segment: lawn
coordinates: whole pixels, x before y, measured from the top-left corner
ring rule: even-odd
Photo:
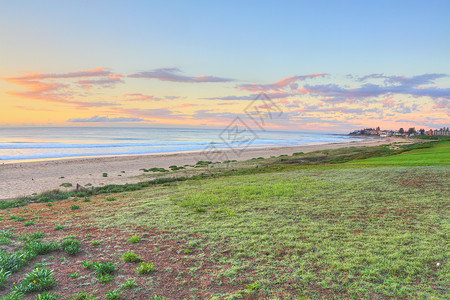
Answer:
[[[90,199],[72,198],[46,203],[36,203],[0,211],[0,226],[9,230],[0,233],[0,254],[6,262],[13,260],[12,253],[24,253],[33,247],[40,251],[29,254],[21,270],[16,270],[0,283],[0,295],[9,294],[14,283],[23,282],[25,273],[33,275],[33,266],[53,270],[55,280],[51,290],[65,299],[91,293],[101,299],[184,299],[393,299],[448,299],[450,295],[448,234],[450,229],[448,142],[441,142],[433,147],[413,150],[389,156],[391,149],[379,147],[363,149],[354,148],[263,160],[258,159],[232,166],[235,171],[213,168],[212,177],[162,183],[125,192],[94,195]],[[389,155],[342,163],[332,163],[369,155]],[[68,253],[64,245],[72,247],[72,240],[80,248],[79,253]],[[109,266],[109,272],[96,274],[97,266]],[[24,299],[36,299],[36,291],[24,293]],[[205,172],[206,168],[192,171]],[[46,234],[35,234],[39,230]]]
[[[361,166],[365,165],[370,166],[421,166],[444,165],[450,165],[450,142],[443,142],[430,148],[413,150],[401,153],[401,154],[384,157],[376,157],[348,162],[349,165],[357,165]]]

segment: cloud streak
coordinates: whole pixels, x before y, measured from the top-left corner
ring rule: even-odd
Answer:
[[[145,72],[135,73],[127,76],[133,78],[138,78],[157,79],[162,81],[166,81],[188,83],[196,83],[219,82],[229,82],[235,80],[228,78],[224,78],[213,76],[207,76],[203,75],[194,77],[178,74],[181,72],[178,68],[165,68],[161,69],[156,69],[151,71]]]
[[[35,73],[23,76],[9,78],[9,79],[14,80],[24,81],[31,80],[54,79],[59,79],[76,78],[83,77],[108,76],[112,74],[110,71],[105,70],[102,68],[97,68],[95,69],[91,69],[86,71],[72,72],[57,74],[52,73],[50,74]]]
[[[124,81],[120,78],[123,77],[119,74],[109,74],[106,78],[98,79],[85,79],[74,82],[82,85],[83,88],[89,87],[89,88],[93,85],[98,85],[104,87],[112,87],[117,84],[120,83],[124,83]]]
[[[127,94],[123,95],[125,101],[144,101],[142,102],[149,101],[156,101],[169,100],[173,100],[181,98],[182,97],[176,96],[168,96],[158,97],[151,95],[147,95],[140,93],[130,93],[132,94]]]
[[[211,100],[253,100],[257,99],[260,95],[259,93],[257,94],[246,95],[240,96],[232,96],[216,97],[212,97],[202,98],[200,99]],[[275,92],[270,92],[264,93],[271,99],[278,99],[285,98],[293,96],[295,96],[295,94],[282,91],[273,91]]]
[[[255,92],[259,91],[262,92],[272,90],[279,90],[288,86],[295,90],[298,86],[296,82],[319,77],[324,77],[328,75],[327,73],[316,73],[314,74],[303,75],[295,76],[290,76],[282,79],[275,83],[269,84],[246,84],[238,85],[237,88],[241,90],[251,91]]]
[[[90,118],[75,118],[67,120],[67,122],[80,123],[84,123],[93,122],[97,123],[102,122],[138,122],[145,121],[144,119],[132,117],[113,117],[111,118],[107,116],[105,117],[101,117],[96,115]]]

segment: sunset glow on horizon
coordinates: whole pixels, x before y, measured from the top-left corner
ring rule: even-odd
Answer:
[[[283,113],[266,124],[267,128],[278,130],[345,132],[360,128],[380,126],[385,129],[410,128],[438,128],[449,125],[450,97],[450,22],[446,21],[450,12],[450,3],[446,1],[423,1],[362,3],[356,0],[343,3],[324,2],[287,2],[283,6],[271,1],[214,3],[199,1],[194,4],[173,0],[169,6],[159,2],[140,1],[129,3],[116,1],[76,2],[39,1],[19,1],[4,3],[0,20],[2,41],[8,41],[0,46],[0,126],[89,126],[186,127],[222,128],[238,117],[247,118],[250,103],[250,113],[275,107]],[[253,102],[262,92],[270,98],[270,105]]]

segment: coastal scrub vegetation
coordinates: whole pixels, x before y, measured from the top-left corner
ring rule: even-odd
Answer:
[[[184,169],[191,176],[163,178],[130,186],[113,186],[121,193],[113,195],[121,201],[104,202],[113,188],[105,186],[107,192],[70,196],[90,197],[91,202],[78,212],[80,218],[72,219],[71,202],[53,200],[54,206],[48,207],[38,201],[21,199],[30,206],[14,206],[2,211],[0,238],[4,237],[6,244],[0,246],[0,282],[4,277],[2,293],[12,291],[15,282],[21,284],[28,266],[39,262],[38,270],[52,270],[56,283],[50,290],[69,299],[89,299],[111,297],[157,299],[164,295],[171,299],[193,298],[228,299],[338,298],[343,299],[445,299],[449,297],[448,230],[450,226],[449,188],[450,178],[449,166],[450,141],[428,142],[411,145],[398,144],[374,147],[353,147],[247,161],[233,164],[232,169],[219,167]],[[77,255],[60,260],[58,251],[63,251],[74,242],[78,248]],[[16,218],[32,219],[35,213],[39,218],[40,233],[31,230],[38,225],[27,227]],[[64,230],[51,230],[58,224],[64,224]],[[100,240],[102,247],[94,246],[92,242]],[[56,219],[50,218],[55,210],[59,212]],[[67,282],[72,273],[80,275]],[[52,232],[48,238],[43,232]],[[64,282],[64,288],[57,282]]]

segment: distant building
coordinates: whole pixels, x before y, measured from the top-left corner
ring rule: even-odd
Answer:
[[[436,130],[430,129],[427,131],[421,128],[418,132],[413,128],[407,131],[397,130],[398,131],[392,130],[381,130],[379,126],[376,129],[372,128],[366,128],[354,131],[349,134],[351,135],[355,135],[378,136],[382,137],[397,136],[413,136],[417,135],[440,136],[450,136],[450,130],[447,126],[447,128],[434,129]]]
[[[435,136],[450,136],[450,131],[448,127],[446,129],[445,127],[443,128],[434,130],[432,135]]]

